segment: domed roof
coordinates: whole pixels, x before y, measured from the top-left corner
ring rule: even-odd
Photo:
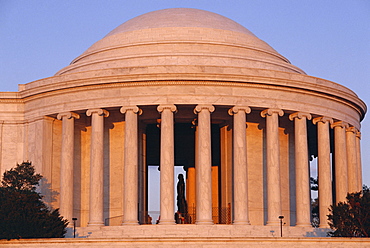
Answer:
[[[249,68],[273,70],[305,74],[302,70],[294,66],[285,58],[243,26],[223,16],[203,10],[184,8],[176,8],[154,11],[138,16],[122,24],[110,32],[105,37],[94,44],[68,66],[59,71],[56,75],[86,71],[93,71],[124,68],[150,68],[152,72],[156,71],[163,73],[167,71],[175,72],[181,67],[181,73],[188,73],[199,72],[199,67],[214,67],[223,71],[227,68]]]
[[[254,34],[241,25],[230,19],[215,13],[203,10],[186,8],[174,8],[172,9],[167,9],[150,12],[136,17],[122,24],[110,32],[107,36],[130,31],[155,28],[178,27],[190,27],[209,28],[234,31],[254,36]]]

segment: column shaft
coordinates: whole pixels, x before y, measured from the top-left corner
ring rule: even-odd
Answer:
[[[160,215],[161,217],[160,224],[175,224],[174,217],[175,210],[174,209],[174,119],[173,114],[176,110],[176,105],[159,105],[157,109],[161,114],[161,125],[160,123],[161,131],[160,160]]]
[[[211,182],[212,174],[211,169],[212,165],[211,154],[211,122],[210,115],[214,110],[214,106],[210,105],[197,105],[194,111],[198,114],[198,124],[197,129],[198,141],[196,149],[197,151],[196,176],[196,224],[213,224],[212,215],[212,186]]]
[[[104,158],[103,154],[104,142],[104,117],[106,117],[110,114],[105,110],[101,109],[89,109],[86,114],[92,117],[91,126],[92,127],[91,131],[90,172],[90,198],[89,221],[88,226],[100,226],[104,225],[104,220],[103,213],[104,215],[103,202],[103,191],[104,187],[103,176]]]
[[[261,112],[261,116],[266,118],[266,154],[267,176],[267,188],[268,214],[267,225],[279,225],[279,217],[282,213],[281,212],[281,193],[280,172],[279,131],[279,115],[281,116],[285,113],[279,109],[267,109]]]
[[[332,119],[325,117],[318,117],[313,120],[314,124],[317,124],[318,146],[318,174],[319,188],[318,192],[319,198],[319,208],[320,228],[328,228],[327,220],[328,210],[329,206],[333,204],[332,199],[332,181],[331,170],[330,147],[329,123],[332,123]]]
[[[356,134],[356,145],[357,161],[358,179],[358,188],[359,186],[358,192],[360,189],[361,191],[363,186],[362,183],[362,168],[361,151],[361,135],[360,131],[357,131]]]
[[[79,119],[80,116],[74,113],[70,112],[66,112],[58,114],[57,118],[62,120],[62,139],[61,156],[60,179],[60,212],[62,216],[69,221],[71,226],[73,215],[73,188],[74,165],[74,118]]]
[[[195,223],[194,215],[195,211],[196,195],[196,178],[195,173],[196,175],[195,168],[196,167],[189,167],[187,172],[186,189],[186,198],[188,205],[188,212],[189,214],[192,218],[192,222],[191,224]]]
[[[148,189],[147,180],[147,176],[148,170],[147,172],[146,157],[146,125],[140,125],[139,123],[138,133],[139,131],[138,138],[139,136],[138,143],[138,153],[139,161],[138,166],[139,166],[138,170],[139,172],[138,179],[139,177],[138,186],[139,216],[139,223],[141,224],[148,223],[149,219],[148,220],[147,205],[148,207],[147,196]]]
[[[359,188],[358,185],[358,171],[357,166],[358,166],[357,162],[356,141],[356,130],[354,127],[350,127],[346,129],[346,133],[347,155],[347,161],[348,168],[347,166],[348,178],[348,192],[350,193],[357,192]]]
[[[232,123],[224,126],[220,129],[220,151],[221,155],[220,182],[220,206],[224,208],[229,208],[233,200],[233,146],[232,142],[233,138],[233,131],[231,127]]]
[[[233,114],[233,157],[234,163],[233,168],[234,182],[234,217],[233,224],[242,224],[249,225],[248,196],[248,177],[247,154],[246,129],[246,113],[250,113],[250,107],[234,107],[229,110],[229,114]]]
[[[124,153],[124,185],[123,220],[122,225],[138,225],[138,161],[139,163],[138,154],[138,114],[141,114],[141,110],[136,106],[131,106],[127,107],[121,107],[121,113],[125,114]]]
[[[334,150],[335,172],[335,191],[336,195],[335,196],[336,202],[345,202],[348,191],[348,184],[345,182],[348,182],[347,163],[347,156],[346,135],[346,131],[345,131],[348,126],[348,124],[344,122],[336,122],[332,124],[332,128],[334,128]]]
[[[308,113],[296,112],[298,113],[290,114],[289,119],[294,120],[295,134],[295,159],[296,193],[296,226],[311,226],[311,222],[310,220],[311,216],[310,211],[310,184],[309,179],[310,175],[309,170],[308,151],[307,126],[307,119],[311,120],[311,115]]]

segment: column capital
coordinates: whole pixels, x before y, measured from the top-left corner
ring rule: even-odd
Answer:
[[[68,119],[75,118],[75,119],[79,119],[80,117],[81,116],[76,113],[72,112],[62,112],[58,114],[57,117],[58,120],[62,120],[64,116],[65,117]]]
[[[274,108],[268,108],[270,109],[266,109],[262,111],[261,112],[261,117],[271,116],[275,113],[279,115],[279,116],[283,116],[284,115],[284,111],[280,109]]]
[[[305,118],[309,120],[313,119],[312,118],[311,114],[306,112],[296,112],[291,114],[290,113],[289,118],[291,121],[295,119],[296,118],[300,119]]]
[[[361,133],[358,129],[356,132],[356,137],[360,139],[361,141]]]
[[[251,108],[247,106],[235,106],[233,107],[228,110],[228,114],[231,115],[237,114],[239,111],[243,111],[247,114],[251,112]]]
[[[168,109],[172,112],[176,112],[175,113],[177,112],[177,108],[176,105],[172,104],[160,104],[162,105],[158,105],[157,110],[160,114],[161,113],[166,109]]]
[[[194,113],[196,114],[200,113],[203,109],[207,109],[210,113],[214,112],[215,108],[213,105],[209,104],[201,104],[197,105],[194,109]]]
[[[195,128],[198,124],[198,120],[195,118],[191,121],[192,127],[193,128]]]
[[[142,108],[141,110],[138,106],[134,105],[135,106],[122,106],[120,110],[121,113],[124,114],[129,111],[131,111],[135,113],[136,114],[141,115],[142,113]]]
[[[100,116],[108,117],[109,116],[109,112],[107,110],[99,108],[94,108],[92,109],[88,109],[86,113],[87,116],[91,116],[93,113],[97,113]]]
[[[329,124],[332,124],[333,123],[333,119],[329,117],[321,116],[322,117],[317,117],[312,120],[312,121],[315,126],[318,122],[322,122],[324,123],[329,122]]]
[[[347,129],[349,126],[347,122],[342,121],[339,121],[335,122],[331,124],[331,128],[333,128],[338,127]]]
[[[355,134],[356,134],[358,130],[354,127],[352,126],[350,126],[346,128],[346,132],[351,132]]]

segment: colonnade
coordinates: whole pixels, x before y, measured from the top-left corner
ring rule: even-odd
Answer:
[[[312,119],[317,128],[319,196],[320,216],[325,216],[325,220],[328,213],[328,208],[332,203],[332,178],[330,150],[330,128],[334,128],[334,134],[335,197],[336,201],[343,201],[347,193],[361,190],[360,134],[357,129],[342,121],[334,122],[332,118],[321,116]],[[193,112],[197,115],[196,138],[196,156],[195,160],[196,174],[196,225],[213,224],[212,216],[211,153],[211,113],[215,111],[214,105],[196,105]],[[247,106],[232,106],[228,112],[233,118],[233,224],[249,225],[248,196],[248,170],[246,132],[247,115],[252,110]],[[125,117],[124,146],[124,176],[123,181],[124,193],[122,225],[138,225],[138,117],[142,112],[138,106],[124,106],[120,110]],[[175,104],[158,105],[157,110],[161,114],[160,173],[160,225],[175,225],[174,218],[174,115],[177,109]],[[294,126],[296,197],[296,226],[311,226],[310,205],[309,158],[307,128],[307,123],[312,117],[310,113],[298,112],[289,115],[289,119],[294,122]],[[280,166],[279,151],[279,116],[285,115],[283,110],[270,108],[262,111],[260,115],[266,119],[266,134],[267,214],[267,225],[279,225],[278,216],[282,214]],[[86,115],[91,117],[90,200],[89,219],[88,226],[104,226],[103,211],[103,158],[104,118],[109,116],[109,111],[102,109],[88,109]],[[71,112],[59,113],[57,118],[62,120],[61,179],[60,202],[60,212],[66,219],[71,220],[73,216],[73,182],[74,120],[80,118],[78,114]],[[320,221],[320,227],[327,227],[326,221]]]

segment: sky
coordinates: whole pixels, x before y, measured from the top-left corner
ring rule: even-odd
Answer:
[[[308,75],[323,78],[343,85],[354,91],[365,103],[370,104],[370,1],[366,0],[225,0],[82,0],[75,1],[69,0],[60,1],[52,0],[0,0],[0,91],[18,91],[18,85],[51,76],[67,65],[89,47],[125,21],[142,14],[159,9],[184,7],[202,9],[223,15],[241,24],[284,56],[290,60],[292,64],[304,70]],[[362,121],[362,148],[363,182],[370,187],[370,115]]]

